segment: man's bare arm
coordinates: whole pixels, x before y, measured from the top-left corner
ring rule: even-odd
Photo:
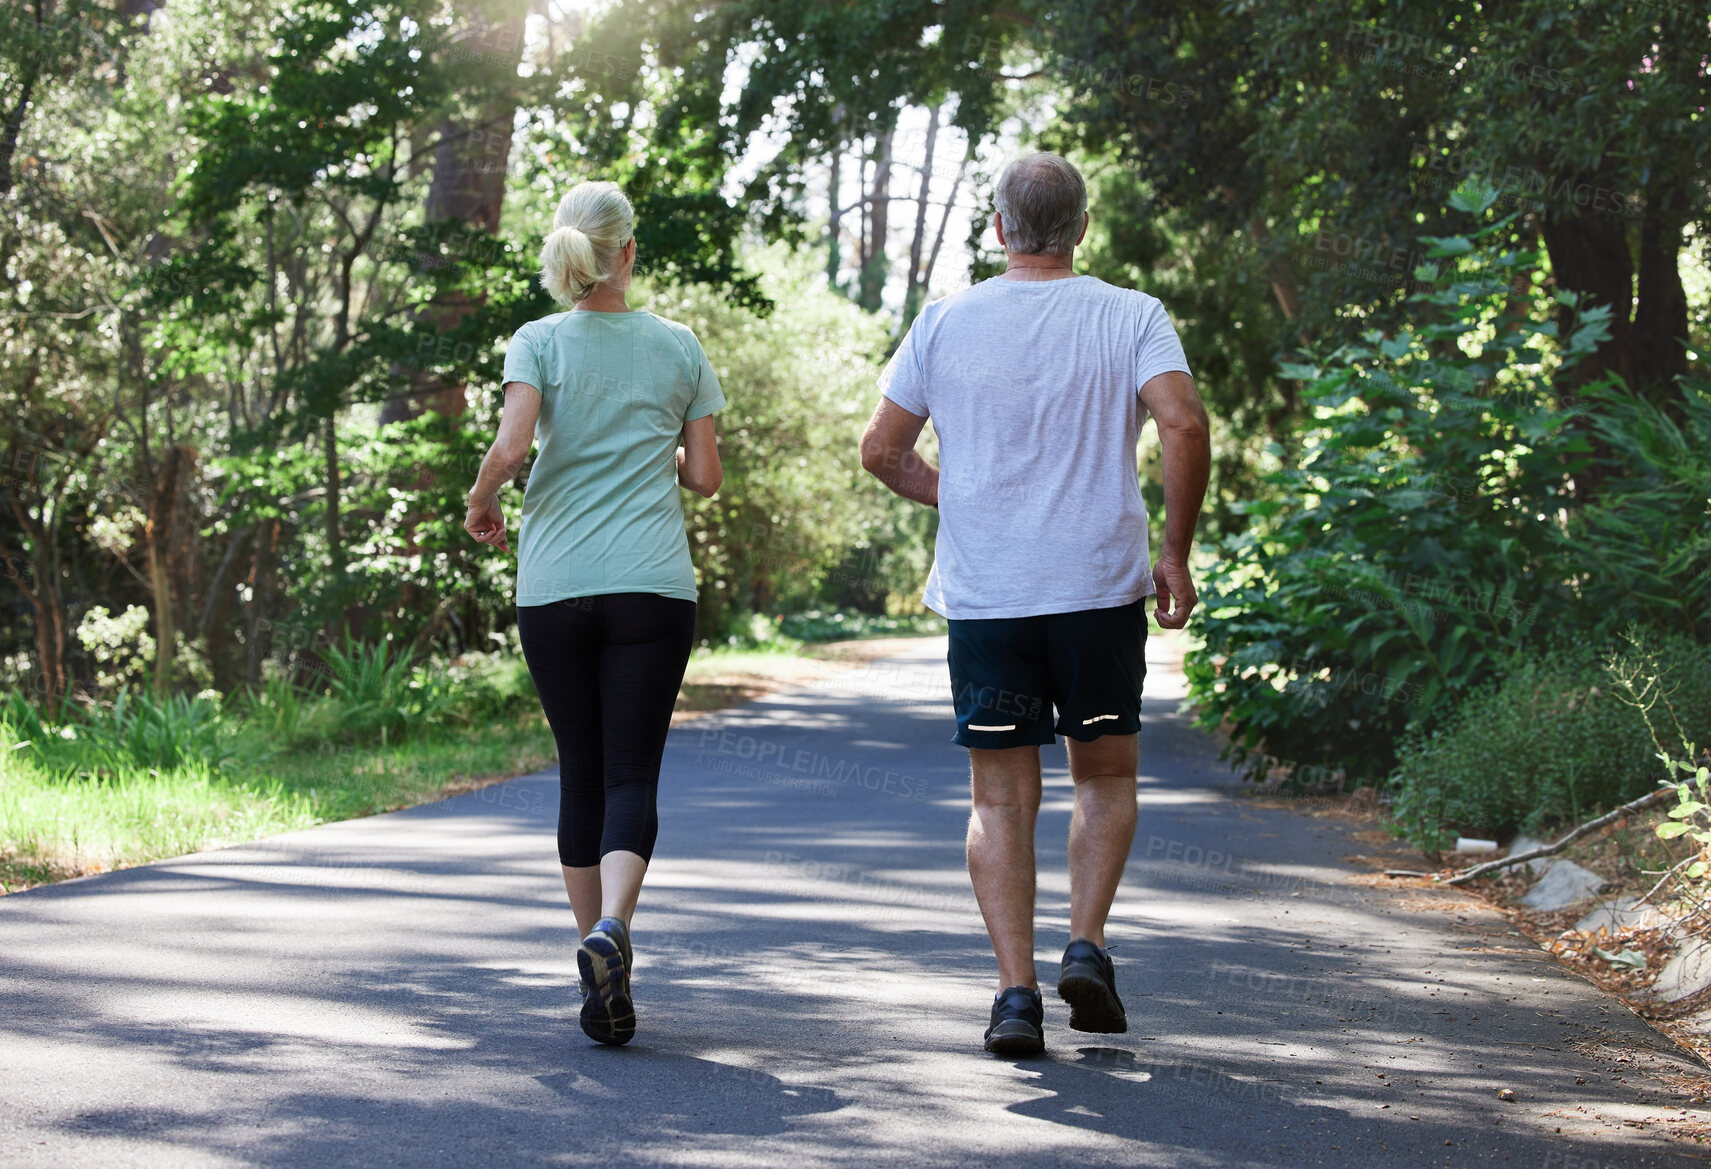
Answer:
[[[1209,479],[1211,460],[1208,417],[1190,376],[1177,370],[1150,378],[1140,390],[1141,400],[1155,421],[1160,438],[1165,504],[1165,537],[1153,573],[1158,594],[1155,615],[1162,628],[1183,628],[1198,598],[1186,564]]]
[[[938,505],[939,471],[916,453],[914,448],[927,420],[924,416],[916,415],[882,396],[861,440],[860,447],[862,466],[894,492],[905,498],[934,507]]]

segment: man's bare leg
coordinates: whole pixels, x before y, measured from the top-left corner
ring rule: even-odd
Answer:
[[[1070,939],[1084,938],[1104,948],[1106,922],[1129,855],[1137,825],[1137,799],[1138,735],[1106,735],[1086,743],[1066,738],[1075,798],[1068,841],[1071,895]]]
[[[1015,986],[1038,989],[1033,953],[1035,881],[1034,831],[1041,798],[1041,773],[1038,747],[1029,746],[1003,749],[970,749],[973,807],[967,837],[967,859],[970,876],[998,963],[999,991]]]

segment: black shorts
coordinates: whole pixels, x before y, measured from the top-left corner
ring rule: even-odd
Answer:
[[[1133,734],[1139,731],[1147,629],[1146,596],[1130,604],[1111,608],[1017,618],[949,620],[949,663],[957,725],[954,742],[969,748],[995,749],[1054,743],[1056,733],[1086,742],[1107,734]]]

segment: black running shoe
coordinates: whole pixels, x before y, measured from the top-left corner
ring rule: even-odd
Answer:
[[[632,955],[627,928],[619,918],[601,918],[589,935],[582,940],[577,956],[584,997],[580,1015],[581,1027],[590,1038],[605,1044],[622,1045],[634,1037],[635,1017],[630,985]]]
[[[1071,1008],[1069,1024],[1072,1029],[1094,1033],[1123,1033],[1127,1031],[1126,1013],[1115,989],[1114,965],[1107,951],[1085,939],[1076,939],[1069,944],[1063,955],[1057,987],[1059,995]]]
[[[1044,1050],[1043,1019],[1043,1003],[1039,990],[1016,986],[1005,990],[995,998],[989,1027],[985,1033],[985,1051],[1001,1055],[1023,1055],[1039,1053]]]

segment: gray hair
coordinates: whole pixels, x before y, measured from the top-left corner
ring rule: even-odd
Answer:
[[[1024,254],[1068,255],[1074,248],[1082,231],[1088,196],[1083,178],[1072,164],[1057,154],[1038,152],[1019,157],[1007,165],[997,181],[994,199],[1002,220],[1007,251]]]
[[[634,209],[620,188],[613,182],[586,181],[578,184],[560,200],[554,219],[554,229],[544,240],[540,258],[542,286],[559,302],[570,307],[586,298],[600,284],[614,277],[621,251],[634,235]]]

